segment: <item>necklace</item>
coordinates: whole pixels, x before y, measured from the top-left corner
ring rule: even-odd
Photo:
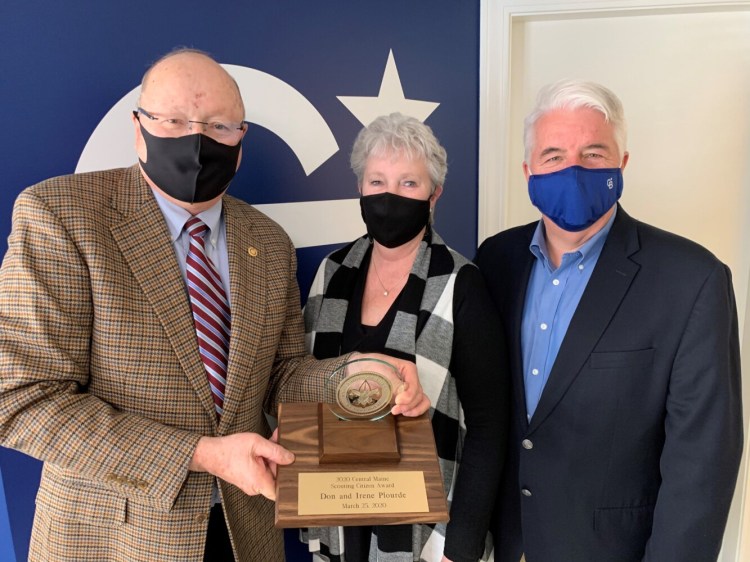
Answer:
[[[397,287],[401,282],[408,274],[410,270],[408,270],[402,275],[399,278],[392,286],[390,289],[386,288],[379,275],[379,273],[374,259],[371,259],[371,263],[374,269],[377,278],[383,290],[383,296],[387,297],[393,289]]]

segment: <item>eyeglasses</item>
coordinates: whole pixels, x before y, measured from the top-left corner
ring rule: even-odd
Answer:
[[[189,120],[183,117],[171,116],[158,116],[150,113],[139,106],[133,113],[138,119],[138,114],[144,115],[155,128],[165,136],[175,137],[185,134],[193,133],[193,124],[202,125],[203,129],[203,133],[217,141],[225,143],[232,142],[238,142],[241,137],[241,132],[245,130],[246,122],[223,122],[219,121],[205,122],[193,120]]]

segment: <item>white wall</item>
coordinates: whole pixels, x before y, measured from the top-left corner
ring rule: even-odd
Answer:
[[[521,166],[523,158],[522,121],[531,108],[539,87],[558,78],[575,77],[601,82],[616,92],[623,102],[629,126],[630,161],[624,173],[623,206],[636,218],[690,238],[709,248],[733,270],[741,330],[750,318],[748,306],[750,263],[750,149],[750,2],[685,2],[678,7],[643,1],[599,2],[487,1],[483,10],[482,93],[480,133],[480,241],[500,229],[536,220],[539,215],[529,202]],[[744,506],[748,475],[743,464],[721,561],[750,560],[750,507]],[[743,356],[750,362],[750,337],[743,337]],[[750,411],[750,383],[745,382],[745,409]]]

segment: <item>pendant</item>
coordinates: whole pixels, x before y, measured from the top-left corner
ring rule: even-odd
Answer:
[[[384,291],[383,295],[387,297],[389,293],[388,291]]]

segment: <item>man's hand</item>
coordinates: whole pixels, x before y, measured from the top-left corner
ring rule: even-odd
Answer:
[[[218,437],[203,436],[199,441],[188,468],[197,472],[207,472],[238,487],[248,495],[262,495],[271,500],[275,500],[275,482],[276,464],[286,465],[294,462],[294,455],[283,447],[254,433],[239,433],[231,435]]]
[[[392,380],[395,396],[395,404],[390,411],[394,415],[400,414],[411,417],[416,417],[427,411],[430,406],[430,400],[423,391],[418,375],[416,365],[412,362],[377,353],[353,353],[352,360],[364,357],[372,357],[390,363],[398,369],[401,380]]]

